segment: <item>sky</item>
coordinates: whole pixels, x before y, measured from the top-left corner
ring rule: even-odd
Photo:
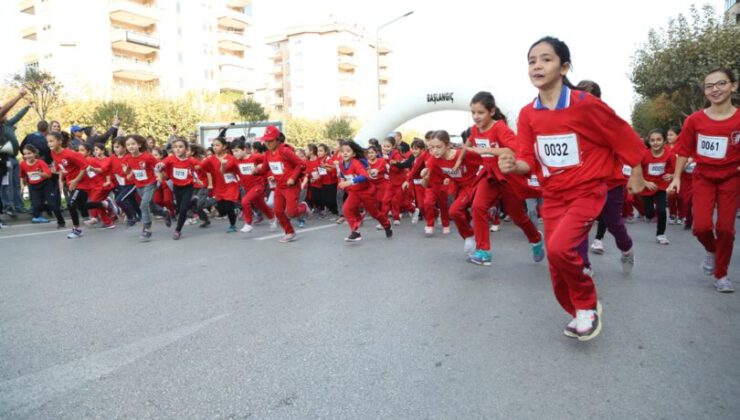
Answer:
[[[268,50],[263,44],[264,37],[281,33],[287,27],[331,21],[355,23],[365,27],[369,36],[374,39],[376,27],[410,11],[414,13],[380,30],[381,38],[393,48],[390,92],[413,86],[426,86],[458,84],[492,91],[501,108],[511,117],[537,94],[528,80],[526,54],[529,46],[544,35],[556,36],[569,44],[574,68],[569,77],[574,83],[583,79],[596,80],[602,88],[602,97],[619,115],[628,120],[635,97],[628,75],[635,50],[646,41],[649,29],[666,27],[669,18],[688,13],[691,3],[700,6],[710,4],[719,12],[723,11],[724,0],[519,0],[457,0],[448,3],[417,0],[372,0],[368,1],[332,0],[254,0],[253,11],[255,24],[253,28],[254,52],[260,59],[255,67],[258,71],[267,65]],[[21,58],[15,42],[20,42],[14,19],[3,19],[0,31],[4,46],[3,58],[0,62],[0,74],[4,77],[18,68]],[[467,124],[469,117],[462,112],[430,115],[410,121],[404,127],[424,131],[441,119]],[[10,16],[17,11],[17,1],[2,0],[0,4],[0,16]]]

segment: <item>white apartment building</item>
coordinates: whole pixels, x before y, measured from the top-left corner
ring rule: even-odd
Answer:
[[[740,25],[740,0],[725,0],[725,10],[731,22],[735,22],[736,24]]]
[[[271,48],[266,85],[257,92],[256,98],[272,110],[291,116],[315,119],[337,118],[364,118],[375,112],[378,106],[378,69],[379,75],[381,103],[389,80],[389,61],[390,49],[381,44],[378,62],[376,56],[375,39],[369,40],[362,29],[345,24],[334,23],[320,26],[303,26],[289,29],[286,33],[268,38],[266,42]]]
[[[204,92],[233,91],[253,92],[255,83],[253,74],[254,60],[248,28],[253,24],[251,0],[23,0],[18,3],[18,18],[21,19],[24,64],[52,72],[71,94],[90,95],[108,97],[117,90],[144,87],[156,87],[162,95],[175,96],[189,91]]]

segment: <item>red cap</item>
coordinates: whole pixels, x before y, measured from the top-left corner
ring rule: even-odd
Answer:
[[[258,139],[261,141],[272,141],[276,140],[279,136],[280,132],[278,128],[274,126],[268,126],[265,131],[263,136]]]

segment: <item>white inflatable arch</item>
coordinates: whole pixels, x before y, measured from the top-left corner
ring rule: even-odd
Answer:
[[[469,112],[470,99],[479,91],[487,91],[492,93],[496,100],[496,104],[508,118],[510,109],[506,106],[513,103],[509,98],[501,97],[497,92],[489,86],[470,87],[430,86],[422,86],[399,92],[393,97],[385,107],[368,120],[355,136],[355,141],[362,146],[367,146],[369,139],[374,138],[381,140],[404,123],[419,116],[438,111],[456,110]]]

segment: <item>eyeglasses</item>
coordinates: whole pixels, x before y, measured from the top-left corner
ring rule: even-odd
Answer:
[[[715,87],[721,90],[725,88],[731,82],[728,80],[722,80],[717,82],[709,84],[705,84],[704,86],[704,90],[707,91],[712,91]]]

